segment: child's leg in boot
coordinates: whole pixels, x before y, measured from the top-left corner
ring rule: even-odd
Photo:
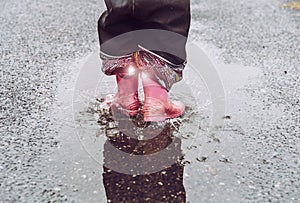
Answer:
[[[185,107],[183,103],[179,101],[173,101],[169,100],[167,90],[162,87],[155,81],[149,78],[144,75],[142,75],[142,80],[144,91],[144,97],[145,95],[143,111],[145,121],[163,121],[166,119],[171,118],[175,118],[180,116],[184,113]]]
[[[137,114],[139,109],[139,105],[140,103],[138,99],[138,74],[131,76],[130,78],[122,77],[119,75],[116,76],[117,83],[118,87],[118,91],[116,95],[115,94],[115,99],[114,101],[117,106],[118,104],[120,108],[126,112],[131,116],[133,116]]]
[[[113,105],[119,108],[125,113],[131,116],[133,116],[137,114],[139,109],[139,105],[140,103],[138,99],[138,70],[134,63],[128,63],[128,60],[123,62],[122,59],[118,59],[117,63],[118,63],[120,68],[117,68],[116,73],[116,79],[118,90],[116,94],[114,95],[107,95],[105,98],[106,103],[111,106]]]

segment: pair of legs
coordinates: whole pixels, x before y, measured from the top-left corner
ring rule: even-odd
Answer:
[[[107,10],[101,16],[98,22],[98,28],[101,53],[101,57],[103,61],[102,71],[108,75],[116,75],[118,86],[118,92],[114,98],[114,102],[128,111],[130,115],[135,115],[139,105],[137,94],[138,75],[141,74],[142,81],[145,94],[143,112],[145,121],[159,121],[169,118],[177,117],[183,113],[184,107],[182,103],[177,102],[173,102],[168,99],[168,92],[174,83],[180,81],[182,77],[182,72],[185,65],[186,57],[185,46],[190,24],[190,4],[189,0],[155,0],[151,1],[147,0],[105,0]]]
[[[106,98],[106,100],[111,102],[116,106],[123,110],[122,111],[131,116],[136,115],[140,109],[140,103],[138,95],[138,80],[140,75],[143,84],[144,96],[144,104],[142,110],[145,121],[162,121],[169,118],[174,118],[183,114],[184,110],[184,104],[178,101],[172,101],[168,99],[168,90],[162,86],[155,77],[157,75],[152,70],[148,70],[149,66],[156,66],[161,69],[166,68],[168,66],[165,62],[158,58],[155,61],[148,57],[146,62],[141,58],[152,53],[142,52],[137,52],[129,56],[113,60],[105,61],[103,66],[110,66],[106,63],[111,63],[114,61],[115,65],[118,64],[119,66],[116,73],[116,79],[118,86],[118,91],[116,95],[111,95]]]

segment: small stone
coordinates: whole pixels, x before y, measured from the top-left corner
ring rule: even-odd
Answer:
[[[60,191],[62,190],[58,187],[56,187],[52,190],[56,191]]]
[[[226,115],[221,118],[226,119],[228,120],[232,118],[230,115]]]
[[[227,158],[223,158],[219,160],[220,162],[227,163],[231,163],[231,161]]]
[[[208,170],[210,174],[214,176],[217,175],[217,171],[213,166],[209,165],[208,166]]]
[[[204,162],[209,158],[207,157],[202,156],[202,157],[195,159],[200,162]]]

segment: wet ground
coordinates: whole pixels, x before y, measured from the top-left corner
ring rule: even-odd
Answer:
[[[105,106],[95,99],[115,91],[114,80],[101,74],[96,30],[96,21],[104,7],[99,1],[32,1],[1,1],[0,27],[1,66],[0,163],[0,202],[107,202],[200,202],[300,202],[300,171],[299,154],[300,150],[299,57],[299,23],[300,13],[294,10],[280,8],[287,1],[198,1],[192,3],[193,19],[188,50],[192,62],[193,46],[202,49],[199,53],[205,60],[198,66],[191,62],[187,67],[183,81],[174,87],[170,96],[182,100],[188,107],[183,118],[156,125],[150,125],[114,114],[114,118],[126,123],[103,120]],[[124,156],[128,154],[148,156],[135,157],[152,161],[149,167],[130,162],[114,161],[120,158],[112,146],[116,146],[126,152]],[[213,67],[214,80],[223,88],[217,88],[219,97],[214,97],[214,88],[204,71],[206,67]],[[163,157],[172,157],[174,159],[156,160],[154,154],[158,151],[166,152]],[[127,170],[133,166],[137,169],[138,176]],[[141,173],[153,168],[152,175]],[[160,139],[155,139],[151,133],[147,139],[148,132],[156,134]],[[220,110],[214,115],[214,109]],[[141,129],[150,129],[147,133]]]

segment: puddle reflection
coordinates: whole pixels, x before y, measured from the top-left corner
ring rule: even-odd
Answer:
[[[179,123],[175,126],[169,122],[151,123],[144,123],[141,114],[133,118],[129,118],[117,110],[113,110],[113,112],[107,112],[105,122],[103,119],[99,121],[99,125],[105,125],[107,140],[104,145],[103,181],[107,198],[107,202],[118,203],[165,202],[186,202],[186,194],[183,182],[183,176],[184,166],[180,163],[183,158],[181,148],[181,140],[174,136],[174,130],[179,128]]]

